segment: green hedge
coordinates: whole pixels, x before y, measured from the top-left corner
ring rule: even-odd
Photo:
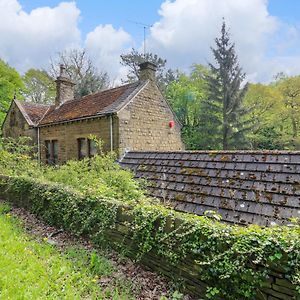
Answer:
[[[92,239],[98,246],[109,245],[141,260],[157,266],[169,276],[173,273],[174,277],[181,277],[205,288],[207,298],[218,297],[222,299],[252,299],[258,297],[263,287],[267,287],[268,277],[275,273],[284,273],[285,278],[294,285],[295,290],[299,290],[300,280],[300,248],[299,227],[296,223],[293,227],[279,226],[271,228],[263,228],[256,226],[242,227],[226,225],[207,217],[202,217],[180,213],[168,208],[148,203],[140,203],[134,206],[129,206],[120,202],[86,196],[57,184],[46,184],[33,179],[2,176],[0,180],[0,196],[12,202],[18,206],[24,207],[37,215],[50,224],[58,226],[79,235],[85,235]],[[300,298],[295,293],[295,298]]]

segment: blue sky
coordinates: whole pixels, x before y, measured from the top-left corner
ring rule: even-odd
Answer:
[[[130,51],[131,47],[142,49],[143,35],[143,26],[135,23],[154,24],[147,32],[147,44],[150,50],[167,59],[170,67],[188,71],[192,63],[200,63],[205,64],[212,59],[210,48],[219,32],[221,21],[224,15],[229,27],[242,65],[250,81],[269,82],[275,74],[282,71],[289,75],[300,74],[300,0],[174,0],[170,1],[154,0],[149,1],[133,0],[88,1],[80,0],[74,2],[54,0],[0,0],[0,32],[2,39],[0,47],[0,56],[23,73],[30,67],[47,68],[49,64],[49,56],[53,57],[57,52],[76,47],[86,48],[98,67],[107,71],[116,81],[127,72],[119,64],[119,54]]]
[[[122,0],[102,0],[98,1],[80,0],[75,2],[77,6],[81,11],[81,18],[79,24],[83,34],[86,34],[94,29],[98,24],[112,24],[116,27],[121,27],[132,34],[137,42],[137,43],[141,43],[143,39],[143,25],[134,23],[134,22],[149,25],[151,25],[160,18],[158,12],[163,0],[151,0],[147,1],[139,0],[130,0],[126,1]],[[37,0],[23,0],[19,1],[26,12],[30,12],[31,10],[41,6],[47,6],[54,7],[63,1],[55,0],[47,0],[43,1]]]

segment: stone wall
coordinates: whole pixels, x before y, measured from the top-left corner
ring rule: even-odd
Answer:
[[[0,197],[34,212],[61,228],[68,229],[68,223],[71,228],[80,230],[72,225],[81,226],[80,220],[76,220],[76,216],[79,217],[77,204],[81,209],[80,213],[87,214],[95,205],[95,201],[85,200],[82,195],[76,194],[70,190],[67,192],[61,187],[38,183],[30,179],[22,178],[14,178],[0,175]],[[146,252],[140,262],[152,270],[159,272],[172,279],[183,284],[185,290],[201,299],[205,298],[207,283],[200,279],[202,267],[197,263],[197,252],[193,252],[186,253],[180,261],[173,264],[163,258],[163,256],[152,248],[151,252]],[[137,250],[138,245],[133,236],[134,228],[133,216],[132,212],[133,208],[122,203],[112,202],[110,204],[99,199],[99,207],[104,207],[104,209],[109,209],[110,205],[117,208],[116,220],[102,231],[101,235],[106,237],[108,243],[118,249],[123,245],[122,252],[131,257],[136,257]],[[285,300],[300,299],[299,295],[296,291],[296,286],[291,283],[288,272],[289,268],[285,259],[282,259],[268,264],[268,278],[257,292],[255,299],[262,300]],[[164,232],[183,230],[180,226],[188,220],[182,216],[177,215],[175,216],[169,215],[164,228]],[[93,232],[97,232],[106,221],[100,220],[94,220],[91,230]],[[270,245],[269,249],[276,249],[276,238]],[[261,267],[253,264],[250,259],[252,270]],[[68,215],[64,215],[63,211],[68,211]],[[230,282],[231,278],[222,279]],[[96,211],[92,216],[97,216]]]
[[[180,130],[180,126],[174,119],[174,115],[155,84],[153,82],[149,82],[143,90],[124,108],[118,113],[119,120],[120,152],[122,153],[126,150],[157,150],[162,151],[171,150],[182,150],[184,147],[181,139]],[[169,121],[175,121],[175,126],[172,128],[169,127]]]
[[[49,126],[41,127],[40,130],[41,152],[41,160],[45,162],[46,157],[45,150],[45,140],[58,140],[58,163],[63,163],[69,160],[74,159],[78,159],[78,149],[77,138],[88,138],[89,135],[94,135],[100,139],[104,142],[103,149],[105,152],[110,151],[110,117],[101,117],[103,118],[88,119],[80,121],[72,122]],[[115,117],[113,119],[113,150],[118,150],[118,134],[117,121]]]
[[[3,137],[8,138],[8,137],[16,139],[22,136],[26,136],[31,138],[34,144],[37,144],[37,129],[33,127],[30,127],[19,109],[15,103],[14,101],[7,115],[2,127],[2,133]]]
[[[183,282],[184,290],[201,298],[198,299],[207,299],[205,296],[208,284],[200,279],[198,274],[201,274],[201,267],[194,262],[197,261],[197,256],[192,254],[187,255],[188,258],[183,259],[174,265],[168,263],[156,253],[150,251],[141,259],[141,263],[149,268],[174,280]],[[263,287],[258,290],[255,299],[260,300],[291,300],[300,299],[300,295],[296,292],[296,286],[291,283],[288,279],[288,275],[285,270],[286,266],[280,263],[269,265],[268,279],[263,283]],[[130,247],[129,256],[135,257],[136,249],[131,239],[126,239],[127,235],[130,231],[130,222],[131,216],[126,211],[128,210],[125,208],[119,210],[119,212],[117,224],[114,229],[109,232],[109,240],[113,243],[124,243]],[[179,219],[171,219],[167,224],[181,224],[183,220]],[[175,225],[174,230],[176,230],[176,225]]]

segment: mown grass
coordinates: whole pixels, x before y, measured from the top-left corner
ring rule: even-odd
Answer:
[[[97,283],[101,276],[107,276],[111,275],[114,269],[111,263],[105,257],[99,256],[96,252],[88,253],[85,249],[72,248],[62,253],[44,241],[40,242],[32,239],[29,235],[25,233],[19,221],[10,214],[8,206],[0,203],[0,299],[112,299],[133,299],[130,295],[129,288],[125,284],[120,282],[117,286],[107,288],[102,291]]]

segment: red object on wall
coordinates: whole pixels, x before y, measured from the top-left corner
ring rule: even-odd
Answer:
[[[172,128],[175,126],[175,122],[172,120],[173,121],[169,121],[169,127]]]

